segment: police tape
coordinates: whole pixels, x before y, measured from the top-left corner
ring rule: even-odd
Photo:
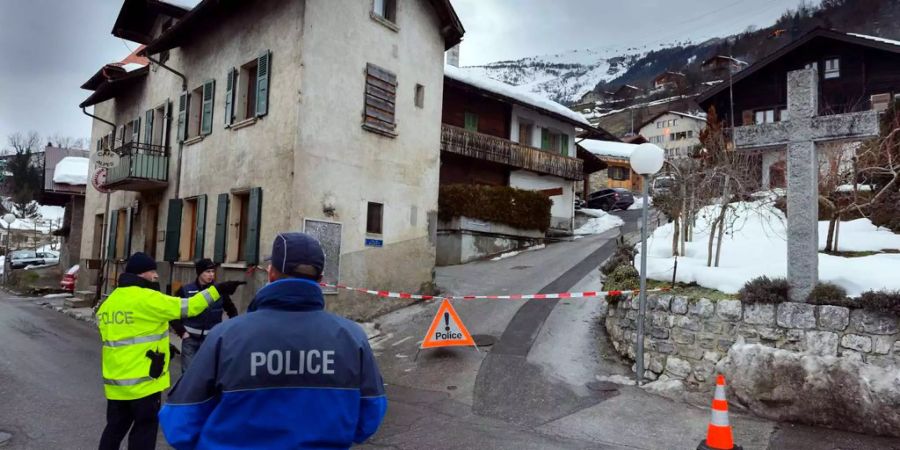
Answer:
[[[637,294],[641,290],[619,290],[570,292],[539,294],[481,295],[422,295],[403,292],[396,292],[358,288],[337,284],[319,283],[323,287],[349,291],[376,296],[382,298],[392,298],[422,300],[449,299],[458,300],[479,300],[483,299],[498,300],[515,300],[548,299],[589,298],[616,296],[627,294]],[[660,292],[669,291],[670,288],[647,289],[646,292]]]

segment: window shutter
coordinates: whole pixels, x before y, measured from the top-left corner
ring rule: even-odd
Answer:
[[[126,129],[125,125],[121,125],[119,128],[118,137],[118,142],[112,146],[114,147],[112,148],[116,148],[124,144],[125,140],[125,137]]]
[[[259,251],[261,216],[262,188],[254,188],[250,190],[248,210],[248,221],[247,234],[245,238],[245,247],[244,261],[249,264],[257,264],[259,260]]]
[[[107,239],[108,237],[107,248],[107,260],[115,260],[116,250],[117,233],[118,221],[118,215],[117,211],[109,211],[110,219],[108,225],[108,232]]]
[[[187,138],[187,126],[186,122],[188,113],[189,103],[189,93],[186,91],[180,95],[177,122],[177,132],[178,142],[184,142]]]
[[[177,261],[179,257],[180,234],[182,211],[182,199],[169,199],[167,220],[164,255],[164,260],[171,262]]]
[[[550,133],[548,129],[542,128],[541,131],[541,149],[545,150],[549,150],[550,148]]]
[[[227,238],[227,223],[229,204],[229,193],[224,193],[218,195],[216,214],[215,242],[214,247],[213,261],[217,263],[223,263],[225,260],[225,253]]]
[[[475,113],[465,112],[465,129],[470,131],[477,132],[478,130],[478,115]]]
[[[366,71],[366,83],[364,121],[363,126],[371,130],[391,136],[395,135],[396,124],[395,119],[395,106],[397,86],[397,80],[396,75],[384,69],[372,64],[367,64]]]
[[[195,236],[196,236],[194,252],[196,259],[204,258],[205,229],[206,223],[206,213],[207,195],[202,195],[197,197],[196,208],[197,208],[196,215],[196,223]]]
[[[561,134],[563,135],[560,135],[560,153],[564,156],[568,156],[569,145],[569,141],[568,140],[569,136],[565,134]]]
[[[202,106],[201,113],[201,135],[209,135],[212,131],[212,123],[214,100],[215,80],[208,80],[203,86]]]
[[[140,127],[141,121],[139,116],[138,118],[134,119],[132,123],[132,133],[131,142],[136,143],[140,143]]]
[[[124,254],[126,259],[131,255],[132,236],[133,209],[130,207],[126,209],[125,237],[124,244]]]
[[[165,146],[167,151],[170,143],[170,139],[169,135],[171,122],[172,112],[172,102],[168,100],[166,102],[162,124],[162,140],[161,145]]]
[[[225,126],[228,127],[233,123],[234,117],[234,95],[235,91],[234,86],[236,79],[236,70],[232,68],[228,70],[226,81],[225,104]]]
[[[97,151],[101,150],[102,146],[102,139],[98,139],[97,142],[96,149]]]
[[[256,107],[256,116],[261,117],[267,114],[271,68],[271,53],[268,49],[260,55],[257,60]]]
[[[145,128],[144,132],[145,140],[147,144],[152,144],[154,119],[154,111],[152,109],[145,111]]]

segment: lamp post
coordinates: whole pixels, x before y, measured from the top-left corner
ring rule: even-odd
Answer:
[[[11,226],[16,220],[16,216],[12,213],[8,213],[2,216],[2,221],[6,223],[6,253],[4,259],[4,265],[3,269],[4,281],[8,280],[8,271],[7,267],[11,267],[11,263],[9,259],[10,252]]]
[[[630,158],[630,164],[633,171],[642,176],[642,191],[643,201],[641,231],[641,259],[639,305],[639,312],[637,322],[637,335],[635,344],[636,366],[636,384],[639,385],[643,382],[644,364],[643,352],[644,336],[644,319],[646,311],[647,256],[647,240],[649,176],[659,171],[664,163],[664,150],[654,144],[646,143],[638,146],[633,152]]]

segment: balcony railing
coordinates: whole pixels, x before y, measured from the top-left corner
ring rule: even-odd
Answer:
[[[448,152],[470,157],[503,164],[517,168],[557,176],[571,180],[583,180],[583,161],[573,158],[527,146],[505,139],[466,130],[462,128],[444,124],[442,125],[441,150]]]
[[[113,150],[121,156],[117,167],[108,170],[105,187],[114,190],[137,191],[144,191],[165,188],[167,184],[169,155],[166,147],[162,146],[136,142],[129,142]]]

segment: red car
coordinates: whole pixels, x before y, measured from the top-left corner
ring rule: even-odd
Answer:
[[[77,280],[79,268],[79,265],[74,265],[64,274],[60,283],[61,289],[74,293]]]

